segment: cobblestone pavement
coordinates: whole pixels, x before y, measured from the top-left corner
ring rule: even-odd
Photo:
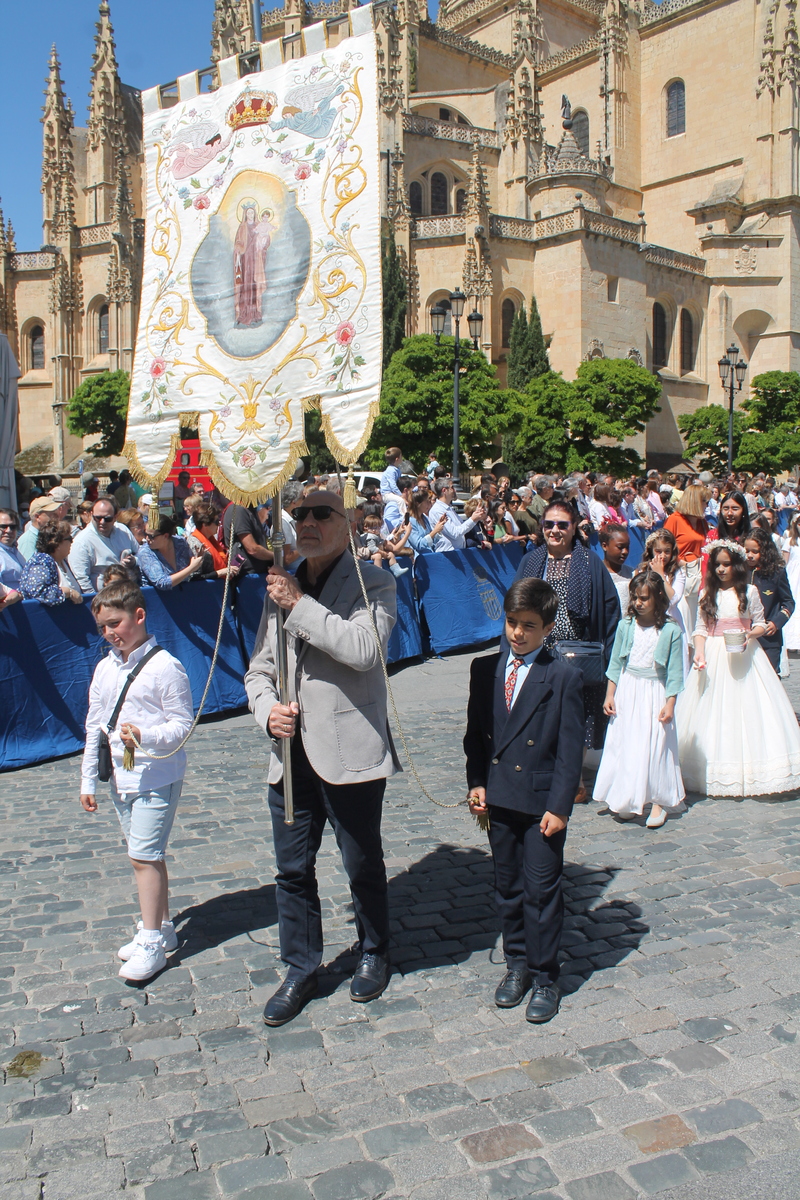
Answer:
[[[131,874],[109,802],[94,819],[79,810],[76,758],[0,776],[0,996],[4,1126],[0,1127],[0,1194],[4,1200],[107,1200],[120,1192],[137,1200],[357,1200],[361,1198],[611,1200],[657,1195],[666,1200],[779,1200],[800,1195],[800,963],[795,930],[800,888],[796,799],[699,801],[658,831],[616,823],[593,805],[578,810],[569,828],[563,1010],[547,1027],[527,1026],[523,1009],[498,1010],[491,999],[500,972],[487,843],[466,813],[431,807],[407,774],[389,782],[384,828],[392,903],[396,973],[383,999],[362,1007],[349,1001],[347,973],[353,964],[350,904],[332,836],[326,834],[319,865],[325,915],[327,962],[321,993],[289,1027],[267,1031],[260,1009],[279,978],[273,864],[263,789],[266,743],[246,715],[202,726],[194,740],[184,796],[173,836],[172,892],[181,944],[168,970],[146,987],[129,986],[116,976],[115,950],[131,933],[135,911]],[[469,654],[407,667],[393,678],[425,781],[446,802],[464,796],[461,742]]]

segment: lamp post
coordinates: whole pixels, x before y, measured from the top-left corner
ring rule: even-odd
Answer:
[[[719,372],[722,386],[728,390],[729,400],[728,445],[727,463],[729,476],[732,472],[733,443],[734,394],[741,391],[748,364],[743,359],[738,358],[739,349],[733,342],[727,349],[725,355],[718,362]]]
[[[460,428],[459,399],[460,367],[460,336],[459,323],[464,313],[466,297],[458,287],[449,297],[451,315],[455,323],[454,338],[454,376],[453,393],[454,397],[452,481],[456,488],[460,485],[459,470],[459,450]],[[436,303],[430,310],[432,327],[438,346],[445,326],[447,310],[442,304]],[[477,350],[484,317],[475,309],[467,318],[469,333]]]

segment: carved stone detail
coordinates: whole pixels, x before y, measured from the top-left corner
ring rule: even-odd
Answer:
[[[754,274],[757,268],[757,252],[755,248],[745,243],[736,251],[734,259],[734,268],[737,275],[750,275]]]
[[[606,357],[604,351],[604,343],[596,337],[590,340],[587,351],[584,357],[584,361],[589,361]]]

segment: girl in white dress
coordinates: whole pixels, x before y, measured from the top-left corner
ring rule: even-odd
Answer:
[[[800,729],[788,696],[758,641],[767,628],[758,588],[747,585],[747,569],[744,548],[734,541],[724,540],[712,543],[708,551],[708,568],[694,635],[694,666],[677,707],[677,718],[681,767],[687,789],[705,795],[742,797],[787,792],[800,786]]]
[[[792,519],[782,544],[782,550],[790,585],[796,604],[800,597],[800,512]],[[798,605],[793,616],[783,628],[783,641],[784,649],[788,651],[800,651],[800,605]]]
[[[625,820],[641,815],[646,804],[653,804],[646,823],[649,828],[658,828],[666,822],[666,810],[680,807],[685,794],[678,759],[678,742],[674,718],[675,698],[684,686],[682,636],[678,627],[668,616],[669,601],[662,577],[649,568],[635,576],[629,587],[628,613],[617,627],[611,660],[606,673],[608,681],[604,712],[611,718],[593,792],[594,798]]]
[[[684,596],[686,583],[686,569],[679,565],[677,543],[674,535],[670,530],[662,529],[651,533],[646,540],[641,563],[642,568],[649,566],[663,579],[669,601],[668,615],[680,628],[683,641],[684,677],[688,674],[690,663],[689,622],[690,611]]]

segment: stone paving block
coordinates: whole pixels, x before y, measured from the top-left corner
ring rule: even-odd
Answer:
[[[698,1173],[686,1159],[678,1154],[667,1154],[646,1162],[633,1164],[627,1169],[644,1193],[654,1195],[699,1179]]]
[[[406,1193],[425,1181],[459,1173],[464,1169],[464,1157],[453,1145],[432,1142],[416,1146],[412,1150],[391,1159],[388,1164],[399,1190]]]
[[[646,1087],[651,1084],[675,1078],[673,1071],[665,1065],[649,1061],[644,1061],[622,1067],[616,1074],[619,1079],[627,1088],[634,1090]]]
[[[6,1152],[26,1149],[30,1146],[33,1126],[28,1124],[9,1125],[0,1129],[0,1151]]]
[[[524,1197],[544,1193],[547,1189],[558,1185],[558,1179],[544,1159],[539,1157],[520,1160],[505,1166],[493,1168],[480,1176],[487,1200],[520,1200]]]
[[[224,1197],[237,1195],[247,1189],[260,1188],[272,1183],[276,1183],[288,1178],[288,1169],[283,1157],[272,1155],[266,1155],[258,1157],[252,1157],[217,1168],[216,1179],[220,1191]]]
[[[104,1195],[112,1195],[123,1187],[124,1178],[122,1161],[118,1159],[110,1160],[104,1158],[91,1162],[75,1163],[65,1170],[60,1170],[49,1173],[46,1177],[46,1189],[49,1200],[76,1200],[76,1197]]]
[[[685,1120],[692,1124],[700,1135],[717,1134],[728,1130],[741,1128],[763,1120],[762,1114],[752,1105],[740,1099],[733,1098],[714,1105],[707,1105],[684,1112],[682,1115]]]
[[[491,1100],[501,1095],[526,1090],[530,1087],[530,1077],[521,1070],[511,1067],[465,1078],[464,1085],[478,1101]]]
[[[208,1134],[238,1133],[244,1130],[245,1124],[244,1118],[239,1112],[206,1110],[194,1112],[177,1118],[173,1122],[174,1135],[177,1140],[195,1140],[199,1135]]]
[[[569,1079],[588,1070],[583,1064],[572,1059],[560,1056],[549,1056],[521,1064],[522,1070],[537,1084],[546,1084]]]
[[[531,1150],[541,1148],[541,1141],[519,1124],[496,1127],[470,1135],[462,1139],[461,1147],[475,1163],[486,1163],[513,1157]]]
[[[385,1126],[364,1132],[364,1142],[370,1156],[376,1159],[381,1159],[396,1155],[421,1145],[432,1144],[433,1140],[424,1124],[417,1122],[405,1122]],[[271,1135],[276,1127],[271,1127]]]
[[[144,1190],[144,1200],[219,1200],[220,1194],[213,1175],[209,1172],[201,1173],[194,1172],[173,1179],[158,1181],[146,1186]]]
[[[627,1038],[622,1040],[583,1048],[579,1051],[581,1057],[593,1071],[606,1066],[635,1062],[641,1058],[641,1052],[635,1044]]]
[[[476,1104],[468,1108],[449,1110],[437,1116],[426,1117],[426,1124],[431,1134],[436,1137],[445,1139],[459,1137],[484,1130],[495,1125],[497,1121],[497,1115],[492,1106]]]
[[[726,1138],[711,1142],[701,1143],[686,1148],[685,1154],[697,1169],[704,1173],[727,1172],[745,1167],[754,1157],[748,1146],[740,1139],[732,1135]]]
[[[263,1129],[247,1129],[241,1132],[196,1137],[195,1154],[198,1170],[205,1170],[214,1166],[252,1156],[267,1155],[269,1144]]]
[[[352,1137],[321,1141],[316,1143],[300,1146],[293,1150],[289,1156],[289,1164],[293,1175],[301,1178],[318,1175],[327,1170],[359,1161],[364,1157],[356,1140]]]
[[[666,1150],[679,1148],[687,1145],[696,1140],[696,1134],[676,1115],[670,1115],[634,1124],[622,1130],[623,1134],[634,1142],[642,1153],[660,1153]]]
[[[579,1137],[597,1130],[599,1126],[591,1111],[583,1106],[569,1109],[557,1110],[532,1117],[531,1122],[536,1132],[545,1143],[556,1142]]]
[[[684,1074],[690,1074],[699,1070],[708,1070],[724,1064],[729,1060],[711,1045],[697,1043],[693,1045],[669,1052],[664,1056],[671,1062]]]
[[[236,1196],[236,1200],[312,1200],[312,1193],[304,1181],[298,1180],[292,1180],[245,1190]]]
[[[624,1180],[615,1172],[603,1172],[567,1183],[566,1190],[570,1200],[635,1200],[636,1194]]]
[[[171,1144],[167,1143],[139,1150],[125,1157],[124,1164],[126,1183],[132,1185],[171,1176],[180,1176],[196,1170],[195,1162],[189,1143]]]
[[[469,1092],[453,1083],[441,1083],[415,1089],[408,1093],[405,1097],[406,1104],[411,1112],[419,1115],[438,1112],[447,1109],[468,1104],[472,1098]]]
[[[290,1118],[308,1116],[316,1112],[316,1104],[312,1096],[305,1092],[296,1092],[288,1095],[270,1097],[243,1103],[242,1110],[247,1123],[252,1126],[265,1126],[272,1122]]]
[[[694,1039],[701,1042],[708,1042],[727,1037],[739,1032],[739,1027],[732,1022],[718,1017],[692,1018],[682,1023],[681,1029]]]
[[[315,1200],[374,1200],[389,1193],[394,1186],[394,1179],[389,1170],[380,1164],[365,1162],[337,1168],[326,1172],[315,1179],[311,1185]]]

